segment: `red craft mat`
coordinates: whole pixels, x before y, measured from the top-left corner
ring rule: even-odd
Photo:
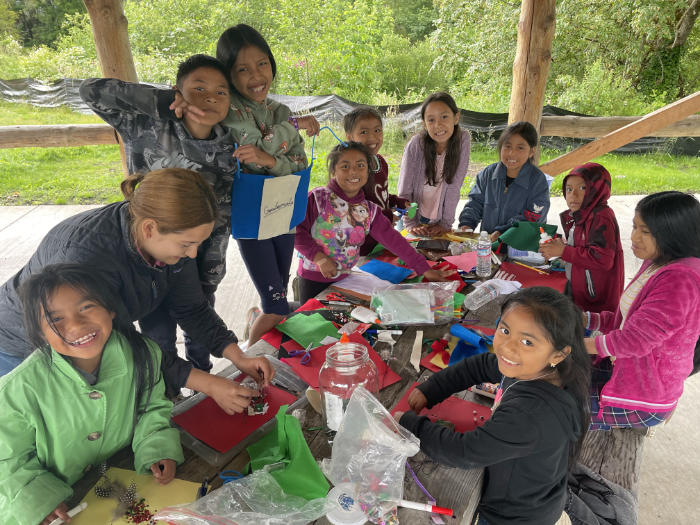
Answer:
[[[423,409],[419,415],[426,416],[433,422],[439,419],[452,422],[455,426],[455,431],[462,433],[475,430],[477,426],[483,425],[489,418],[491,414],[491,409],[475,403],[450,396],[445,400],[429,409]],[[410,410],[408,403],[408,397],[410,393],[419,383],[414,383],[411,387],[398,402],[391,411],[392,415],[398,411],[406,412]]]
[[[429,370],[436,372],[443,370],[430,361],[441,351],[433,350],[428,354],[421,359],[419,363],[420,365]],[[488,336],[493,336],[495,333],[495,329],[493,328],[484,327],[479,325],[462,323],[465,327],[476,330],[476,331]]]
[[[239,443],[269,420],[275,417],[280,407],[287,404],[291,404],[297,400],[296,396],[273,386],[266,388],[267,393],[266,400],[269,406],[266,414],[250,416],[245,413],[230,415],[226,414],[215,402],[212,398],[208,397],[188,410],[174,417],[174,422],[191,435],[221,453],[228,451]]]
[[[289,357],[280,359],[291,366],[298,376],[313,388],[318,390],[319,386],[318,378],[320,370],[325,360],[326,350],[336,343],[316,348],[310,352],[311,357],[310,362],[306,365],[301,364],[302,355],[294,357]],[[361,335],[357,333],[353,333],[349,335],[349,341],[355,343],[364,345],[368,350],[370,358],[375,364],[377,368],[381,382],[380,389],[395,383],[401,380],[400,376],[390,369],[377,353]]]
[[[507,262],[502,262],[500,269],[509,273],[514,274],[516,280],[522,283],[523,287],[543,286],[555,289],[563,294],[566,284],[566,277],[565,272],[552,272],[548,274],[542,274],[519,265]]]
[[[277,349],[281,346],[283,334],[275,328],[272,328],[261,337],[262,339]],[[315,299],[310,299],[294,312],[311,311],[325,309],[324,305]]]

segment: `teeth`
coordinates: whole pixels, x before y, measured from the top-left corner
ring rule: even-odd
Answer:
[[[88,334],[74,341],[70,342],[71,345],[78,345],[86,342],[90,340],[96,336],[96,332],[95,332]]]
[[[518,363],[512,361],[502,356],[501,355],[501,359],[502,359],[508,364],[513,365],[517,365]]]

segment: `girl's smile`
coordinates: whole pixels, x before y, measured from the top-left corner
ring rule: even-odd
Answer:
[[[257,47],[253,46],[249,46],[240,50],[237,56],[231,72],[231,81],[236,90],[244,97],[255,102],[261,103],[265,101],[273,79],[273,74],[270,59],[267,54]]]
[[[500,160],[506,167],[508,177],[515,178],[524,164],[534,155],[534,150],[522,136],[514,134],[503,143],[500,153]]]
[[[437,150],[439,154],[445,151],[449,140],[453,134],[455,126],[459,123],[460,113],[453,113],[449,106],[441,101],[435,101],[428,104],[424,113],[424,125],[428,134],[436,144]]]
[[[346,196],[351,198],[357,195],[362,188],[366,184],[368,177],[368,163],[365,154],[357,150],[349,150],[342,154],[335,167],[333,177]]]

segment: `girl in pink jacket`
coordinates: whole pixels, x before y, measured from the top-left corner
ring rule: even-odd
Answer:
[[[604,334],[586,339],[587,351],[599,357],[593,374],[592,417],[592,430],[616,427],[649,427],[660,423],[669,417],[682,394],[684,381],[693,370],[695,353],[699,354],[700,318],[697,312],[700,307],[700,203],[691,195],[675,191],[666,191],[646,196],[636,206],[631,238],[633,254],[644,261],[640,270],[622,294],[617,312],[586,313],[588,328]]]

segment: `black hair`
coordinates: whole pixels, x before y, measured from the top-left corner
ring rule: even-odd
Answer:
[[[376,118],[381,123],[383,122],[380,113],[375,108],[368,106],[359,106],[343,116],[343,125],[345,133],[348,134],[352,133],[359,120],[370,118]]]
[[[271,50],[268,44],[264,38],[257,30],[250,26],[245,24],[238,24],[227,29],[222,33],[217,42],[216,55],[217,59],[223,64],[229,81],[231,80],[231,73],[238,55],[241,50],[247,47],[252,46],[256,47],[268,56],[272,70],[273,80],[275,78],[277,69],[275,60]]]
[[[449,185],[454,178],[461,158],[461,137],[462,131],[459,122],[455,123],[453,132],[448,142],[442,175],[445,182]],[[429,185],[434,186],[437,184],[437,176],[435,166],[435,162],[437,154],[435,142],[425,129],[421,134],[424,147],[425,171],[426,179]],[[423,103],[421,107],[421,118],[425,123],[425,113],[428,105],[434,102],[441,102],[447,105],[454,115],[459,114],[459,109],[455,101],[449,93],[445,92],[437,92],[428,96]]]
[[[557,373],[562,388],[574,398],[578,407],[581,432],[578,440],[571,445],[569,452],[569,468],[571,469],[575,464],[588,428],[591,423],[589,393],[591,374],[591,361],[584,344],[584,328],[581,310],[567,297],[555,290],[547,287],[533,287],[523,289],[509,296],[502,307],[502,314],[515,306],[522,306],[532,315],[536,323],[545,333],[548,340],[557,351],[561,351],[569,345],[571,352],[553,368]]]
[[[230,75],[220,61],[213,57],[205,54],[195,54],[182,61],[178,66],[176,78],[176,85],[181,88],[182,87],[182,83],[187,76],[194,71],[201,68],[209,68],[221,72],[226,82],[226,86],[230,86]]]
[[[126,314],[123,304],[116,291],[106,284],[108,280],[99,270],[88,266],[67,263],[50,265],[43,268],[41,272],[31,277],[21,285],[19,292],[23,308],[26,336],[32,344],[51,358],[51,348],[43,334],[42,325],[42,317],[46,320],[51,330],[65,341],[64,337],[56,327],[53,321],[45,313],[53,295],[61,286],[68,286],[85,294],[88,298],[114,314],[113,329],[125,337],[131,350],[133,359],[134,381],[136,388],[134,415],[134,425],[140,415],[139,406],[148,406],[152,389],[159,377],[159,366],[141,334],[136,331],[132,322]]]
[[[653,261],[657,265],[666,264],[674,260],[689,257],[700,257],[700,202],[692,195],[677,191],[664,191],[646,196],[637,203],[635,210],[646,225],[654,239],[659,253]]]
[[[504,129],[499,138],[497,144],[497,149],[500,157],[501,150],[505,142],[513,136],[518,135],[522,137],[528,144],[531,148],[535,148],[538,143],[538,134],[536,128],[530,122],[524,121],[520,121],[509,125]],[[526,161],[530,163],[530,158]]]
[[[345,152],[354,150],[362,153],[367,158],[368,172],[369,174],[369,165],[372,155],[368,147],[362,143],[351,141],[339,144],[334,147],[328,155],[326,160],[329,174],[329,180],[331,180],[337,164],[341,157]]]

